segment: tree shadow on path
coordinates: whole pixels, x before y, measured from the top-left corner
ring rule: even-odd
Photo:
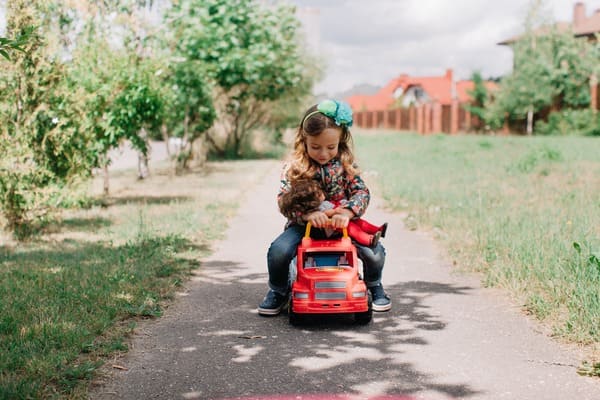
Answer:
[[[442,331],[447,324],[432,312],[425,302],[426,298],[437,295],[465,296],[472,288],[441,283],[420,281],[407,282],[385,287],[394,300],[394,307],[388,313],[375,313],[372,323],[365,326],[355,325],[350,318],[342,316],[319,316],[299,327],[290,325],[286,313],[273,317],[257,316],[256,307],[266,290],[266,274],[244,271],[237,262],[221,260],[202,263],[196,278],[200,286],[191,293],[190,303],[202,308],[198,315],[191,315],[182,322],[185,326],[173,326],[174,321],[166,322],[164,329],[178,329],[181,333],[191,328],[191,332],[180,337],[184,347],[170,349],[173,359],[179,366],[192,363],[197,369],[178,386],[175,381],[183,379],[180,372],[161,377],[163,384],[157,383],[157,389],[167,381],[172,385],[189,388],[187,392],[172,393],[187,398],[218,399],[251,396],[338,394],[355,395],[361,398],[374,398],[378,396],[410,396],[422,392],[435,392],[449,398],[467,398],[478,393],[466,383],[445,384],[437,377],[420,370],[403,355],[412,346],[421,346],[424,353],[427,349],[426,331]],[[161,372],[168,374],[168,366],[162,365]]]

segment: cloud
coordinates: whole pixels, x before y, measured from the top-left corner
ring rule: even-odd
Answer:
[[[325,77],[316,87],[316,91],[331,94],[346,90],[357,84],[367,83],[381,85],[403,73],[422,76],[443,74],[447,68],[452,68],[457,78],[467,80],[475,70],[481,72],[484,77],[496,77],[509,73],[512,67],[512,50],[496,43],[522,32],[527,11],[533,0],[507,0],[497,1],[461,0],[270,0],[291,3],[302,9],[310,8],[318,9],[318,13],[306,26],[312,31],[307,34],[308,45],[318,54],[326,66]],[[571,21],[574,3],[579,0],[542,0],[556,21]],[[586,6],[587,15],[600,8],[600,0],[583,0]],[[2,29],[6,0],[0,0],[0,30]]]
[[[530,1],[516,0],[504,0],[500,2],[471,0],[286,0],[302,8],[311,7],[319,10],[318,50],[327,67],[324,80],[318,84],[316,89],[331,94],[348,89],[356,84],[367,83],[382,85],[402,73],[413,75],[442,75],[447,68],[452,68],[459,79],[467,79],[477,70],[485,77],[496,77],[509,73],[512,67],[512,50],[496,43],[522,32]],[[545,0],[546,9],[554,16],[555,20],[570,21],[575,0]],[[587,14],[600,7],[600,0],[586,0]]]

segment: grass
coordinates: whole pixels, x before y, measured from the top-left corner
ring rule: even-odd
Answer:
[[[420,135],[392,132],[357,132],[355,138],[362,169],[377,171],[379,190],[392,208],[405,213],[407,227],[431,229],[444,244],[453,260],[462,267],[483,273],[485,284],[504,288],[511,292],[524,308],[551,329],[552,334],[565,340],[598,348],[600,341],[600,198],[600,141],[596,138],[570,137],[513,137]]]
[[[211,163],[202,172],[173,177],[159,167],[148,180],[138,181],[134,170],[112,173],[110,198],[99,201],[101,179],[94,180],[86,190],[97,198],[90,208],[65,212],[63,220],[27,243],[15,243],[2,236],[0,244],[0,399],[63,398],[86,398],[88,382],[109,356],[128,350],[126,338],[138,319],[158,316],[201,258],[208,254],[212,243],[221,237],[242,193],[280,162],[254,161]],[[359,160],[364,171],[377,171],[378,193],[383,195],[392,208],[405,214],[407,227],[433,230],[458,266],[483,273],[485,284],[510,290],[526,310],[548,325],[556,337],[590,346],[600,344],[600,158],[600,140],[591,138],[545,138],[419,135],[384,132],[370,134],[356,130],[355,137]],[[580,367],[581,374],[600,376],[600,363],[592,357]]]
[[[62,221],[27,243],[13,243],[4,236],[0,251],[0,399],[65,398],[85,398],[89,381],[108,356],[127,350],[126,338],[138,319],[160,316],[166,302],[172,299],[198,261],[210,251],[211,243],[222,236],[229,217],[238,206],[237,199],[273,166],[273,161],[249,161],[241,162],[211,163],[204,172],[172,177],[164,170],[157,170],[149,180],[137,181],[134,170],[114,173],[111,182],[112,195],[105,201],[91,202],[105,205],[67,212]],[[94,181],[88,189],[94,196],[101,192],[100,179]]]

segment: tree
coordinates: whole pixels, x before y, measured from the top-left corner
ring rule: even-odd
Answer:
[[[114,3],[101,3],[93,7],[83,1],[68,3],[40,0],[32,1],[14,0],[9,2],[7,10],[8,32],[11,37],[30,37],[21,46],[22,52],[15,52],[11,63],[1,59],[0,80],[0,156],[0,208],[5,226],[19,238],[32,232],[36,225],[51,216],[53,211],[70,195],[69,185],[90,176],[93,167],[106,166],[108,162],[107,152],[125,139],[129,139],[145,154],[147,145],[140,132],[157,127],[162,117],[163,102],[155,83],[153,64],[138,56],[135,41],[127,41],[127,30],[117,30],[123,34],[121,46],[111,47],[106,34],[107,20],[117,15],[113,11],[131,13],[134,6],[146,2],[125,0]],[[72,47],[68,41],[76,41],[79,33],[86,39]],[[85,15],[85,10],[98,10],[97,14]],[[79,32],[73,27],[80,26],[81,21],[86,28]]]
[[[14,54],[13,62],[4,64],[0,72],[0,180],[0,206],[7,228],[18,237],[24,237],[31,233],[33,224],[47,218],[65,195],[64,187],[90,173],[90,161],[80,150],[88,146],[89,135],[79,129],[76,116],[77,110],[73,95],[64,85],[65,67],[55,56],[57,49],[52,49],[45,38],[51,22],[48,18],[50,2],[16,0],[9,2],[7,10],[8,32],[17,37],[29,36],[27,42],[22,45],[23,51]],[[35,31],[30,30],[30,26],[39,26]]]
[[[486,106],[489,101],[489,95],[480,72],[475,72],[472,76],[472,80],[474,84],[474,89],[468,93],[472,99],[470,104],[465,105],[465,109],[478,118],[479,124],[474,129],[480,130],[487,125],[486,122]]]
[[[211,88],[206,79],[206,74],[203,64],[194,60],[177,60],[170,65],[164,82],[170,93],[169,113],[165,121],[175,136],[180,138],[181,144],[172,156],[176,163],[176,172],[186,169],[189,161],[192,157],[192,147],[194,142],[201,139],[203,134],[212,126],[216,116],[212,100]]]
[[[93,134],[94,142],[90,150],[93,154],[97,167],[104,169],[104,193],[109,194],[108,152],[128,139],[138,151],[141,162],[138,174],[142,179],[147,172],[148,137],[147,130],[157,129],[162,121],[165,104],[156,74],[161,66],[149,55],[153,52],[144,46],[141,34],[143,27],[135,17],[137,9],[145,5],[146,1],[123,0],[111,3],[101,3],[91,8],[90,4],[70,11],[78,17],[73,21],[83,26],[76,39],[77,43],[70,66],[69,83],[73,91],[77,91],[81,102],[88,111],[83,117],[82,124]]]
[[[164,102],[160,95],[160,91],[153,84],[151,65],[144,65],[139,62],[133,63],[133,67],[127,75],[120,76],[116,81],[119,90],[107,110],[106,117],[108,124],[107,133],[114,138],[126,138],[132,143],[134,148],[139,150],[142,164],[139,168],[139,178],[144,179],[147,173],[148,136],[146,130],[157,129],[162,121]]]
[[[526,33],[513,45],[514,61],[513,73],[503,79],[494,101],[487,109],[486,117],[495,128],[500,127],[506,118],[512,121],[526,121],[526,133],[531,134],[534,128],[534,117],[566,108],[579,108],[588,106],[590,102],[589,91],[589,78],[598,73],[599,58],[597,50],[584,39],[575,38],[572,31],[561,32],[543,16],[543,3],[539,1],[534,3],[526,22]],[[542,36],[535,28],[543,25],[547,29]]]
[[[311,69],[307,67],[310,60],[301,53],[298,38],[298,22],[294,15],[294,9],[288,6],[269,8],[252,0],[183,0],[174,6],[169,15],[169,24],[173,33],[174,53],[187,60],[197,60],[206,65],[206,70],[215,87],[214,95],[218,118],[217,128],[208,133],[207,137],[218,155],[240,156],[242,142],[251,130],[266,123],[270,117],[270,103],[282,98],[299,86],[312,87]],[[216,133],[220,131],[225,132],[224,139],[220,140]]]

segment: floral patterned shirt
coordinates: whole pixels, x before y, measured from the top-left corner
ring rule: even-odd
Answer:
[[[368,206],[370,199],[370,193],[365,183],[359,175],[349,176],[345,171],[339,159],[335,158],[326,164],[321,166],[313,178],[321,183],[321,187],[325,193],[326,200],[336,203],[342,203],[343,207],[349,209],[354,213],[355,217],[361,217],[365,212]],[[289,191],[291,183],[286,175],[291,164],[286,164],[283,169],[281,177],[280,188],[277,198],[279,199],[282,194]],[[304,225],[305,223],[302,218],[302,214],[298,213],[295,219],[288,221],[288,224],[293,222]]]

